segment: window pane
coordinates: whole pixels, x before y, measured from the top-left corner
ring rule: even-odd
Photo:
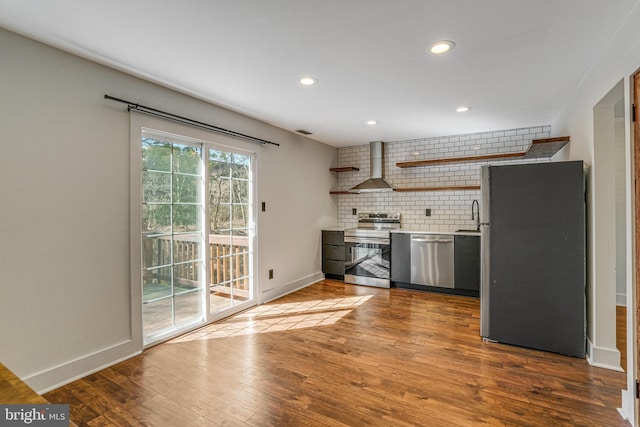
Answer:
[[[241,238],[249,236],[249,229],[247,228],[236,228],[238,229],[233,229],[232,233],[234,237],[234,242],[235,244],[238,240],[237,239],[238,237]]]
[[[171,267],[163,267],[161,268],[144,271],[143,276],[143,303],[161,298],[171,296],[173,292],[171,285]]]
[[[171,240],[170,236],[152,237],[143,236],[143,269],[147,269],[165,265],[170,265],[172,261],[171,252]]]
[[[234,299],[236,303],[240,303],[245,301],[249,299],[250,295],[249,294],[248,280],[241,279],[239,280],[234,280],[232,284],[233,290]]]
[[[228,230],[230,229],[230,205],[225,205],[218,204],[216,205],[212,205],[210,210],[211,220],[211,234],[219,234],[224,233],[228,234]]]
[[[142,170],[145,171],[150,170],[171,172],[171,144],[149,138],[142,138]]]
[[[143,203],[158,203],[162,202],[167,203],[171,203],[171,174],[167,173],[147,171],[143,173]]]
[[[234,180],[233,183],[233,190],[232,197],[233,203],[237,203],[248,204],[249,202],[249,185],[248,181]]]
[[[249,170],[250,162],[250,157],[241,155],[234,154],[232,158],[232,165],[231,165],[233,173],[233,177],[239,179],[249,179],[250,169]]]
[[[199,260],[201,258],[200,253],[200,235],[196,234],[187,234],[185,235],[178,235],[174,236],[174,247],[173,249],[174,263],[179,263],[189,261]]]
[[[210,177],[210,201],[211,205],[223,203],[231,203],[231,195],[230,186],[231,180],[227,178]]]
[[[250,157],[245,155],[234,153],[231,156],[231,163],[235,164],[236,165],[243,165],[248,167],[250,159]]]
[[[200,151],[198,148],[184,145],[174,144],[173,149],[173,171],[179,173],[198,174],[200,169]]]
[[[191,262],[174,265],[174,294],[179,294],[187,291],[196,290],[199,286],[199,282],[200,260]]]
[[[173,298],[167,298],[143,304],[143,312],[144,334],[146,336],[169,329],[173,326]]]
[[[186,232],[199,231],[200,229],[199,217],[200,207],[197,205],[173,205],[173,232]]]
[[[209,150],[209,173],[211,176],[226,177],[230,177],[230,167],[228,161],[230,157],[229,153],[222,152],[214,150]]]
[[[148,232],[163,233],[171,233],[171,205],[143,205],[143,232],[148,233]]]
[[[175,306],[175,320],[176,326],[192,322],[197,320],[202,319],[201,309],[202,305],[202,292],[200,291],[190,292],[174,296]]]
[[[248,227],[249,219],[248,215],[249,215],[248,209],[248,205],[233,205],[233,226],[234,230],[237,229],[245,229]]]
[[[173,203],[196,203],[199,201],[198,186],[200,182],[200,178],[196,176],[175,174],[173,177]]]

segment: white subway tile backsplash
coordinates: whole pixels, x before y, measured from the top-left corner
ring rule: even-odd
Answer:
[[[397,168],[396,162],[455,157],[462,157],[526,151],[532,139],[549,138],[552,127],[546,125],[527,128],[503,130],[489,132],[390,142],[385,143],[384,153],[385,163],[383,167],[386,179],[398,188],[410,188],[448,186],[475,186],[480,184],[480,166],[488,164],[511,164],[541,162],[548,162],[550,159],[510,159],[448,164],[411,168]],[[480,200],[480,190],[370,193],[337,195],[338,213],[338,225],[344,227],[357,227],[357,216],[351,215],[354,207],[360,212],[374,211],[383,212],[401,212],[403,226],[410,227],[428,228],[434,231],[451,231],[461,228],[475,228],[475,221],[471,219],[471,206],[474,199]],[[338,190],[346,190],[369,178],[369,144],[365,145],[339,148],[337,165],[359,167],[358,172],[337,173]],[[424,213],[427,208],[432,209],[432,215],[428,217]]]

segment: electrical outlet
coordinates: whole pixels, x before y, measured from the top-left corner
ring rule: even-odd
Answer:
[[[268,274],[269,281],[270,280],[274,278],[274,271],[273,269],[269,269]]]
[[[429,208],[428,207],[425,211],[425,216],[431,216],[431,209]]]
[[[262,212],[265,212],[266,210],[266,202],[262,202],[261,204],[261,208]]]
[[[352,208],[352,215],[357,215],[357,210],[356,208]]]

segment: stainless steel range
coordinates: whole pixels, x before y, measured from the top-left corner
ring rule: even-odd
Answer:
[[[346,229],[344,233],[346,256],[345,272],[344,281],[349,283],[388,288],[390,287],[390,230],[399,228],[401,224],[400,219],[400,213],[359,213],[358,218],[358,228]]]

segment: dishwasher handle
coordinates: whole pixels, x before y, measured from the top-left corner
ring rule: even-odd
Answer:
[[[453,238],[444,238],[440,237],[436,238],[422,237],[412,237],[411,241],[413,242],[428,243],[453,243]]]

